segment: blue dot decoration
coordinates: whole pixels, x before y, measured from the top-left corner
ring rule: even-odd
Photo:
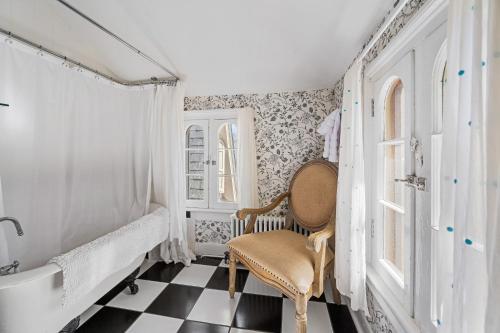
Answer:
[[[349,94],[351,91],[349,88],[348,90]]]
[[[441,323],[441,322],[438,318],[437,320],[437,323],[440,327]]]
[[[468,245],[472,245],[473,241],[472,243],[472,240],[467,238],[466,240],[465,238],[465,244]]]
[[[453,232],[454,230],[454,228],[450,226],[449,226],[445,229],[449,232]]]
[[[456,178],[453,180],[454,184],[457,184],[458,183],[458,179]]]
[[[464,76],[465,72],[465,70],[461,69],[463,70],[459,70],[458,75],[460,76]]]
[[[481,65],[482,67],[486,66],[486,61],[482,60],[484,61],[481,61]]]
[[[469,120],[468,125],[471,126],[472,122],[471,120],[470,122]]]
[[[355,104],[358,105],[358,101],[356,101]]]

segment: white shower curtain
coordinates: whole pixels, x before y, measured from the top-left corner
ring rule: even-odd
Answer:
[[[184,102],[185,90],[182,82],[178,82],[175,87],[165,86],[159,86],[155,88],[154,101],[151,107],[152,116],[151,121],[151,201],[165,206],[169,211],[169,238],[159,246],[159,256],[166,262],[181,262],[188,266],[195,258],[188,246],[185,199],[186,185],[184,158]],[[157,249],[150,254],[152,259],[159,259]]]
[[[365,185],[364,172],[362,106],[362,85],[361,72],[362,64],[358,61],[345,73],[344,83],[340,145],[339,154],[339,174],[337,198],[335,258],[335,276],[339,292],[350,298],[352,310],[362,310],[368,316],[366,293],[365,221]]]
[[[239,133],[238,137],[239,153],[238,164],[239,186],[238,186],[240,195],[239,202],[239,208],[259,207],[258,197],[257,174],[257,167],[256,148],[255,137],[254,114],[254,110],[250,108],[246,108],[238,112],[238,129]]]
[[[0,109],[0,175],[2,179],[5,213],[19,219],[25,231],[24,237],[18,237],[5,222],[0,225],[7,239],[9,262],[15,259],[20,260],[23,270],[45,264],[52,257],[65,252],[116,229],[143,215],[147,204],[149,148],[149,123],[148,104],[152,98],[152,89],[131,89],[112,85],[108,82],[66,67],[60,61],[13,43],[9,44],[2,39],[0,46],[0,100],[11,105]]]
[[[500,194],[499,190],[500,178],[500,79],[500,27],[499,23],[500,7],[497,0],[477,0],[472,2],[465,0],[458,0],[450,2],[448,29],[448,87],[443,124],[443,147],[441,184],[442,190],[442,202],[440,222],[440,265],[441,283],[438,294],[439,310],[439,332],[500,332],[500,323],[498,312],[500,305],[500,235],[499,220]]]

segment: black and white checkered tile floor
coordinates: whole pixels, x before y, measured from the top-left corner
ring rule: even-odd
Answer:
[[[81,316],[81,325],[76,332],[135,333],[204,332],[216,333],[295,332],[295,310],[293,302],[282,295],[274,289],[256,280],[246,269],[239,267],[237,271],[236,293],[234,299],[230,299],[227,291],[229,270],[221,258],[200,258],[189,267],[185,267],[181,264],[150,263],[145,262],[142,268],[143,272],[136,282],[139,286],[139,292],[133,296],[122,282],[104,296]],[[345,333],[357,332],[346,306],[333,304],[331,290],[328,282],[327,291],[318,299],[312,299],[308,305],[308,333],[324,333],[328,332]]]

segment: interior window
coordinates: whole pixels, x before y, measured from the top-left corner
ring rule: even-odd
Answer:
[[[384,236],[383,246],[384,250],[384,259],[391,263],[396,273],[402,277],[404,270],[404,224],[403,220],[404,208],[404,184],[394,180],[404,178],[404,151],[405,147],[404,138],[404,128],[405,92],[403,84],[400,79],[395,79],[389,88],[385,102],[383,157],[384,182],[383,183],[383,199],[381,202],[383,206]]]
[[[233,209],[237,207],[238,199],[238,176],[237,172],[239,148],[238,143],[238,130],[237,119],[226,117],[219,117],[215,111],[213,116],[209,115],[205,118],[198,118],[186,121],[185,143],[186,155],[185,161],[186,169],[186,206],[190,208],[213,209]]]

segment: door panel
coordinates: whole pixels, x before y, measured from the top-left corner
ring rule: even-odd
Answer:
[[[185,132],[186,186],[186,206],[192,208],[208,208],[208,176],[209,144],[208,138],[209,132],[209,125],[208,120],[194,120],[192,121],[186,121]]]

